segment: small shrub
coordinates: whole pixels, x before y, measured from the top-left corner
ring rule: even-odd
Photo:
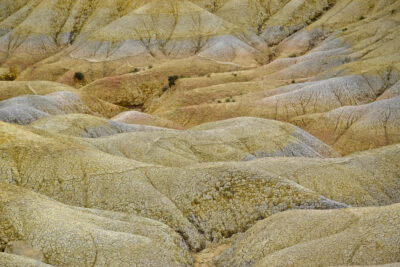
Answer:
[[[292,58],[294,58],[298,56],[294,53],[292,54],[290,54],[289,57]]]
[[[297,82],[294,80],[292,80],[291,83],[294,84]]]
[[[140,71],[141,70],[137,68],[133,68],[135,69],[131,70],[131,73],[136,73]]]
[[[220,100],[218,100],[217,103],[222,103],[222,101]]]
[[[161,88],[162,92],[166,92],[168,90],[168,86],[164,86]]]
[[[179,78],[179,76],[175,75],[171,76],[169,76],[168,79],[168,83],[169,87],[175,86],[176,84],[176,82]]]
[[[211,74],[208,74],[207,77],[210,78],[211,76]]]
[[[344,32],[348,30],[347,28],[343,28],[342,31]]]
[[[366,18],[364,16],[360,16],[359,20],[364,20]]]
[[[226,98],[225,101],[227,103],[228,103],[232,100],[230,98]]]
[[[232,73],[233,76],[236,77],[237,77],[237,74],[236,73]]]
[[[232,102],[236,102],[236,100],[234,99],[232,99]]]
[[[0,75],[0,80],[5,81],[13,81],[17,78],[18,74],[17,68],[13,66],[11,66],[8,71],[9,72],[3,73],[5,74]]]
[[[154,66],[150,65],[149,64],[148,69],[152,69],[153,67]]]
[[[85,79],[85,77],[83,73],[81,72],[75,72],[74,77],[75,80],[80,81],[84,81]]]
[[[391,14],[395,14],[396,12],[396,10],[394,8],[392,11],[391,9]]]

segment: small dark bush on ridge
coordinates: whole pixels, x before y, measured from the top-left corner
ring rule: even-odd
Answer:
[[[0,80],[3,81],[13,81],[17,78],[18,74],[18,72],[16,68],[17,67],[10,66],[12,67],[10,67],[8,72],[1,75],[0,76]]]
[[[176,82],[179,78],[179,76],[175,75],[171,76],[170,77],[169,75],[168,80],[169,87],[175,86]]]
[[[85,78],[84,74],[81,72],[75,72],[74,76],[74,80],[75,79],[79,81],[83,81]]]
[[[131,72],[132,73],[136,73],[140,71],[138,68],[134,68]]]

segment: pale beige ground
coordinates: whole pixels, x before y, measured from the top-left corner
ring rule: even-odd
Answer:
[[[392,0],[75,0],[1,0],[0,5],[0,79],[9,79],[11,74],[17,74],[17,81],[0,81],[0,266],[6,266],[274,266],[398,266],[400,261],[400,111],[400,1]]]

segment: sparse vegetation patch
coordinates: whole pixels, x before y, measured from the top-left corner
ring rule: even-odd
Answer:
[[[171,76],[169,76],[168,79],[168,84],[170,88],[176,85],[176,82],[179,78],[179,76],[175,75]]]
[[[12,81],[16,80],[18,76],[18,72],[16,67],[12,66],[11,66],[8,71],[9,72],[3,73],[5,74],[0,75],[0,80],[3,81]]]
[[[85,77],[83,73],[81,72],[75,72],[74,75],[74,80],[81,82],[85,80]]]
[[[140,71],[140,69],[138,68],[133,68],[135,69],[131,70],[131,73],[136,73]]]

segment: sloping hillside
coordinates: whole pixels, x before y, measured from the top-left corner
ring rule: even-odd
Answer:
[[[194,266],[198,267],[253,266],[399,266],[400,259],[400,0],[12,0],[0,0],[0,266]]]

